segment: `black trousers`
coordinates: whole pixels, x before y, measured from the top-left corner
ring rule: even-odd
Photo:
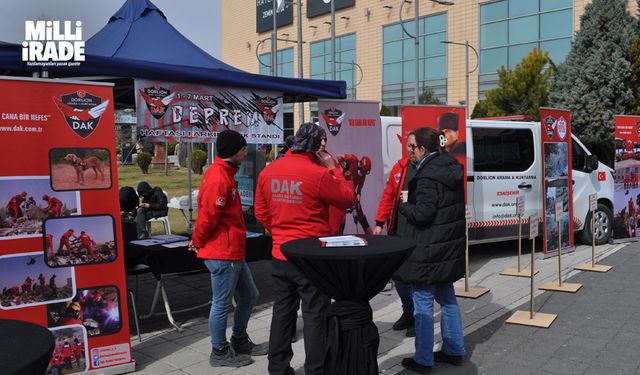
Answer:
[[[272,259],[272,275],[276,290],[275,294],[269,342],[268,369],[270,375],[281,375],[290,374],[290,363],[293,353],[291,346],[291,341],[295,334],[296,328],[297,312],[301,301],[304,326],[305,363],[304,367],[306,375],[322,375],[323,369],[326,337],[325,322],[325,312],[330,304],[330,299],[313,286],[301,272],[291,262]]]

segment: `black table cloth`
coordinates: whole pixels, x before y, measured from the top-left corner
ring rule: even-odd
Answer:
[[[318,237],[290,241],[282,245],[282,251],[289,261],[298,266],[311,283],[324,293],[335,300],[326,312],[327,332],[327,344],[325,354],[324,373],[333,375],[378,374],[377,353],[379,342],[379,334],[372,318],[372,312],[369,301],[385,287],[394,271],[405,261],[415,247],[414,241],[394,236],[383,236],[363,235],[369,245],[365,247],[322,247]]]
[[[37,375],[41,375],[45,373],[53,352],[55,343],[53,334],[46,328],[35,324],[22,321],[0,319],[0,373],[4,374]]]
[[[203,260],[197,257],[195,253],[188,251],[187,245],[173,248],[168,248],[161,245],[143,246],[128,242],[125,247],[125,264],[127,268],[137,263],[143,263],[151,267],[152,272],[156,279],[160,279],[162,274],[167,274],[206,270]],[[265,236],[247,237],[246,252],[247,250],[246,261],[252,261],[271,258],[271,237]]]

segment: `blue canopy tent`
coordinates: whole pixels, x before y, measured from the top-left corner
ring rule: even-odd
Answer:
[[[346,98],[346,83],[342,81],[317,80],[275,77],[248,73],[217,60],[192,43],[169,24],[161,10],[148,0],[127,0],[102,29],[86,42],[85,55],[86,61],[76,67],[45,67],[50,77],[77,77],[82,76],[113,77],[108,80],[116,81],[116,91],[121,82],[114,77],[130,78],[142,78],[231,87],[269,90],[283,93],[285,103],[312,101],[322,98]],[[41,71],[42,67],[28,66],[21,61],[21,45],[0,43],[0,74],[23,75]],[[131,103],[134,97],[129,92]]]

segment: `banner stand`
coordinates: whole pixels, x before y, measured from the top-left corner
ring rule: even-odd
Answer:
[[[595,247],[595,213],[597,206],[597,201],[596,194],[589,194],[590,208],[592,216],[591,219],[592,243],[592,256],[591,263],[585,263],[577,265],[574,269],[578,270],[594,272],[605,273],[612,269],[612,266],[596,264]]]
[[[469,249],[468,232],[469,224],[472,220],[472,215],[470,214],[470,210],[467,206],[466,211],[466,215],[467,217],[465,229],[465,267],[464,288],[458,287],[454,289],[456,297],[469,298],[478,298],[483,295],[490,291],[490,289],[482,287],[469,288]]]
[[[536,272],[535,269],[535,238],[537,235],[537,229],[538,223],[537,216],[531,216],[529,221],[530,223],[530,238],[532,243],[531,254],[531,269],[530,276],[531,280],[530,299],[530,311],[517,310],[512,316],[506,320],[506,324],[512,324],[523,325],[542,328],[548,328],[553,323],[557,316],[557,314],[542,313],[536,313],[534,309],[534,276]],[[535,225],[535,229],[531,228]]]
[[[500,275],[508,276],[523,277],[530,277],[532,271],[528,269],[522,269],[521,266],[522,242],[522,216],[524,212],[524,196],[521,195],[516,198],[516,207],[518,219],[518,249],[517,268],[508,268],[501,272],[500,271]]]
[[[565,292],[576,293],[582,286],[582,284],[576,283],[562,283],[562,270],[561,266],[562,248],[561,237],[562,231],[561,225],[562,211],[562,202],[556,202],[555,214],[556,220],[558,227],[558,252],[557,256],[558,258],[558,280],[545,283],[539,289],[552,291]]]

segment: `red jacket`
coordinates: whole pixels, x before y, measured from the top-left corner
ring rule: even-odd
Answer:
[[[376,216],[376,224],[381,226],[386,222],[388,222],[388,226],[387,230],[388,234],[393,234],[395,231],[395,225],[397,217],[398,203],[399,205],[402,187],[404,183],[409,162],[409,158],[404,158],[395,163],[391,171],[381,198]]]
[[[192,243],[198,249],[197,258],[225,260],[240,260],[245,258],[246,234],[246,228],[242,211],[241,201],[234,176],[239,169],[230,165],[220,158],[216,158],[214,162],[205,174],[198,195],[198,213],[192,237]]]
[[[272,257],[282,260],[286,260],[280,249],[281,244],[291,240],[316,236],[323,236],[332,234],[329,222],[329,206],[334,206],[339,209],[347,209],[355,204],[355,195],[352,183],[345,180],[339,168],[335,168],[331,171],[315,163],[312,155],[308,153],[293,153],[289,152],[284,157],[273,162],[260,173],[257,184],[254,208],[256,218],[271,232],[273,239]]]

